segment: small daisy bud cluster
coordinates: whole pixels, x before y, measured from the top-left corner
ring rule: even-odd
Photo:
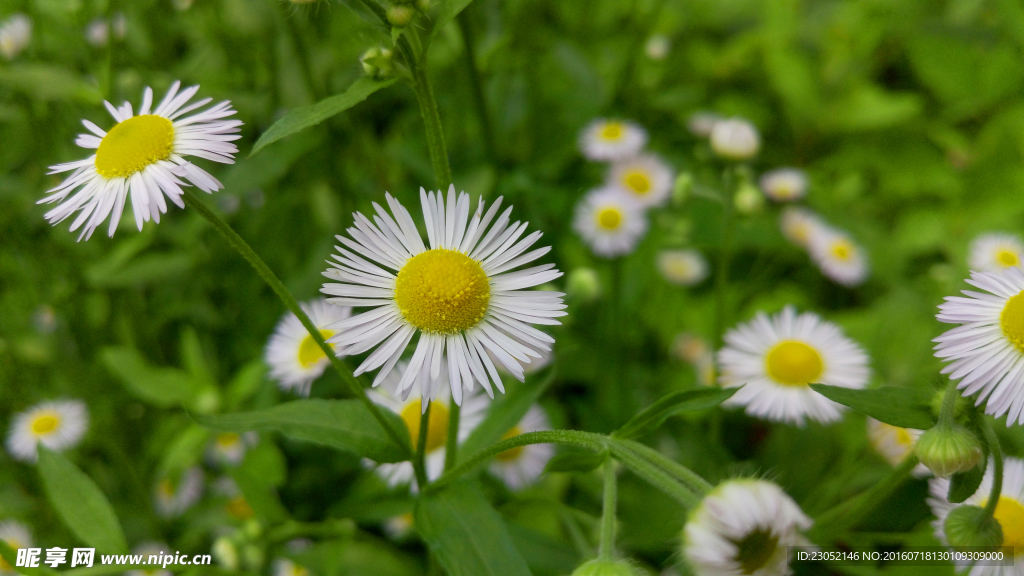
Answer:
[[[968,471],[980,463],[983,456],[981,443],[974,434],[959,424],[944,424],[940,424],[924,432],[917,441],[915,451],[921,463],[940,478],[946,478],[956,473]]]
[[[361,65],[366,76],[376,79],[385,79],[393,75],[394,71],[393,60],[393,54],[391,50],[383,47],[371,47],[361,56],[360,61]]]

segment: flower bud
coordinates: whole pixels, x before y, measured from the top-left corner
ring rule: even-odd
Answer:
[[[675,206],[680,206],[688,199],[693,189],[693,176],[687,172],[682,172],[676,177],[673,188],[672,195],[672,201]]]
[[[977,465],[981,461],[983,456],[982,447],[977,438],[967,429],[959,425],[944,425],[940,424],[924,432],[919,438],[915,446],[915,450],[920,462],[933,472],[936,476],[945,478],[955,473],[968,471]]]
[[[393,72],[392,51],[388,49],[380,47],[371,47],[361,56],[360,60],[364,73],[368,76],[377,79],[383,79],[391,76]]]
[[[749,215],[759,211],[764,206],[765,202],[764,195],[758,188],[751,184],[747,183],[740,186],[734,197],[734,205],[737,211],[744,215]]]
[[[723,119],[722,117],[715,113],[707,111],[698,111],[691,115],[687,122],[687,129],[695,136],[705,138],[710,137],[715,124]]]
[[[234,571],[238,569],[239,565],[239,558],[237,548],[231,539],[225,535],[215,540],[211,551],[213,556],[221,567],[229,571]]]
[[[416,6],[421,12],[428,13],[432,7],[432,3],[431,0],[416,0]]]
[[[578,567],[572,574],[572,576],[635,576],[638,574],[629,563],[621,560],[617,561],[595,559],[587,562]]]
[[[397,5],[399,6],[393,6],[388,9],[386,15],[389,23],[396,27],[404,27],[410,24],[415,14],[414,9],[408,6]]]
[[[954,509],[948,514],[944,523],[944,533],[949,544],[954,547],[996,547],[1002,545],[1004,537],[1001,526],[998,521],[991,517],[985,518],[985,511],[979,506],[963,505]]]
[[[711,146],[715,153],[724,158],[732,160],[747,160],[756,155],[760,147],[760,137],[758,131],[749,121],[738,118],[732,118],[715,122],[711,130],[710,136]]]
[[[566,283],[566,291],[569,297],[573,299],[578,299],[584,302],[590,302],[595,300],[600,296],[601,290],[600,280],[596,271],[590,268],[577,268],[569,272]]]

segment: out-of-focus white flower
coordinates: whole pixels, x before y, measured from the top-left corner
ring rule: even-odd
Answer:
[[[199,467],[193,467],[182,472],[177,478],[165,477],[158,481],[155,488],[155,499],[156,509],[159,515],[170,518],[178,516],[196,503],[202,494],[205,475]]]
[[[5,59],[11,60],[21,53],[31,40],[32,28],[32,21],[28,16],[19,13],[11,16],[0,24],[0,55],[3,55]]]
[[[662,60],[667,56],[671,47],[671,43],[668,37],[663,34],[656,34],[649,37],[645,45],[645,52],[647,56],[653,60]]]
[[[15,520],[6,520],[0,523],[0,540],[4,541],[9,547],[15,550],[22,548],[27,548],[32,546],[32,541],[31,534],[27,526]],[[6,560],[0,557],[0,576],[16,576],[18,573]]]
[[[668,200],[673,187],[674,175],[673,169],[661,158],[653,154],[642,154],[629,158],[615,161],[610,169],[606,186],[611,189],[616,189],[632,199],[641,207],[652,207],[664,205]]]
[[[242,462],[248,449],[258,443],[259,437],[257,432],[251,431],[240,434],[231,432],[223,432],[215,435],[207,450],[207,455],[210,460],[220,464],[236,465]]]
[[[270,376],[277,381],[281,390],[290,390],[301,396],[308,396],[313,381],[323,374],[330,361],[316,342],[294,313],[287,312],[279,321],[265,348],[264,357],[265,361],[270,368]],[[332,305],[322,298],[318,298],[299,304],[319,331],[324,339],[334,336],[336,332],[332,325],[351,316],[351,307]],[[333,346],[337,354],[341,347]]]
[[[723,119],[719,114],[708,111],[699,111],[692,114],[687,121],[687,128],[692,134],[698,137],[705,138],[710,137],[715,124]]]
[[[764,173],[760,179],[760,187],[764,194],[774,201],[779,202],[789,202],[803,198],[806,194],[808,186],[808,179],[805,172],[796,168],[780,168]]]
[[[784,236],[792,242],[804,248],[808,248],[815,237],[828,227],[818,215],[805,208],[790,206],[783,209],[780,218],[780,227]]]
[[[914,447],[917,439],[923,431],[895,426],[882,422],[867,416],[867,425],[868,437],[874,449],[892,466],[897,466],[908,456],[914,452]],[[919,463],[913,470],[913,476],[921,478],[931,475],[927,467]]]
[[[1014,267],[1020,267],[1024,261],[1024,244],[1019,236],[1015,234],[999,233],[987,233],[979,236],[972,241],[969,251],[969,266],[972,271],[985,272],[997,272],[1005,268]]]
[[[849,235],[844,232],[829,228],[820,229],[811,237],[809,251],[812,258],[826,276],[838,284],[850,287],[863,283],[869,275],[868,263],[863,248],[855,243]]]
[[[701,283],[708,275],[708,264],[703,255],[697,249],[682,249],[680,250],[662,250],[657,257],[657,266],[663,277],[671,283],[682,286],[691,286]]]
[[[548,462],[554,454],[554,447],[549,444],[531,444],[510,449],[495,456],[490,466],[490,472],[501,478],[511,490],[518,490],[526,487],[539,478]],[[510,438],[526,433],[551,429],[546,415],[540,405],[533,405],[516,425],[505,433],[501,440]]]
[[[588,243],[595,254],[609,258],[631,253],[647,231],[647,220],[642,208],[618,190],[610,189],[598,189],[588,193],[576,207],[573,223],[574,230]]]
[[[85,33],[85,37],[88,43],[95,47],[101,47],[106,46],[109,40],[109,26],[107,20],[103,18],[96,18],[87,25]]]
[[[79,400],[61,400],[41,403],[15,416],[12,421],[7,440],[7,448],[13,458],[26,462],[35,462],[38,456],[37,447],[40,443],[49,449],[56,451],[66,450],[78,444],[88,428],[88,413],[85,403]]]
[[[584,156],[590,160],[601,161],[612,161],[631,157],[639,153],[647,143],[647,132],[638,124],[631,121],[608,119],[601,118],[593,121],[585,127],[580,136],[579,145]]]
[[[760,136],[754,125],[745,119],[737,118],[731,118],[715,122],[711,130],[710,139],[712,150],[720,156],[732,160],[748,160],[757,154],[760,148]]]

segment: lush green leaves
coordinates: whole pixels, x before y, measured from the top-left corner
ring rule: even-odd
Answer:
[[[708,409],[717,406],[732,396],[740,388],[700,388],[692,390],[680,391],[668,394],[637,414],[612,435],[622,438],[635,438],[656,429],[670,416],[682,412]]]
[[[253,430],[276,430],[291,438],[313,442],[365,456],[379,462],[397,462],[409,459],[411,447],[406,446],[404,450],[393,443],[383,428],[363,404],[356,400],[313,400],[294,401],[255,411],[218,415],[193,415],[201,424],[216,430],[238,432]],[[397,430],[405,430],[405,425],[397,415],[385,410],[384,415],[391,419]]]
[[[150,366],[142,356],[134,349],[125,347],[107,347],[100,352],[100,358],[106,368],[120,380],[129,392],[138,398],[160,407],[172,407],[186,402],[191,398],[192,384],[190,376],[182,370],[170,368],[159,368]]]
[[[90,478],[62,455],[39,446],[39,469],[48,498],[60,517],[76,536],[88,545],[96,548],[98,553],[125,553],[128,549],[124,534],[112,507],[106,497]]]
[[[871,389],[855,389],[819,384],[810,384],[811,388],[829,399],[866,414],[882,422],[901,427],[924,430],[934,426],[936,419],[930,407],[932,394],[924,390],[913,388],[887,386]]]

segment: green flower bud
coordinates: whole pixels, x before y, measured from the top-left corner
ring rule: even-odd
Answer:
[[[566,290],[569,297],[573,299],[578,299],[585,302],[590,302],[595,300],[600,296],[601,290],[600,280],[595,270],[588,268],[577,268],[569,272],[566,283]]]
[[[638,574],[628,562],[620,560],[614,561],[595,559],[587,562],[578,567],[572,574],[572,576],[636,576]]]
[[[982,447],[975,435],[965,428],[959,425],[944,425],[940,424],[924,432],[919,438],[915,446],[916,453],[920,461],[938,477],[948,477],[955,473],[968,471],[974,467],[982,460],[983,454]]]
[[[410,24],[415,14],[414,9],[408,6],[393,6],[388,9],[386,14],[389,23],[396,27],[404,27]]]
[[[693,189],[693,177],[690,173],[684,172],[678,175],[673,186],[672,199],[674,205],[679,206],[683,204],[689,197]]]
[[[428,13],[432,7],[431,0],[416,0],[416,6],[421,12]]]
[[[737,191],[734,197],[734,204],[737,211],[742,214],[749,215],[761,210],[765,203],[765,199],[763,193],[755,186],[746,182]]]
[[[239,557],[237,549],[230,537],[223,536],[214,541],[211,552],[213,556],[221,567],[230,571],[234,571],[238,569],[239,565]]]
[[[361,56],[360,60],[364,73],[368,76],[377,79],[383,79],[391,76],[394,72],[392,58],[393,54],[391,50],[380,47],[371,47]]]
[[[954,547],[973,547],[980,546],[993,547],[1002,546],[1004,537],[1001,526],[994,518],[984,518],[984,510],[977,506],[964,505],[954,509],[948,514],[944,523],[944,533],[949,544]]]

